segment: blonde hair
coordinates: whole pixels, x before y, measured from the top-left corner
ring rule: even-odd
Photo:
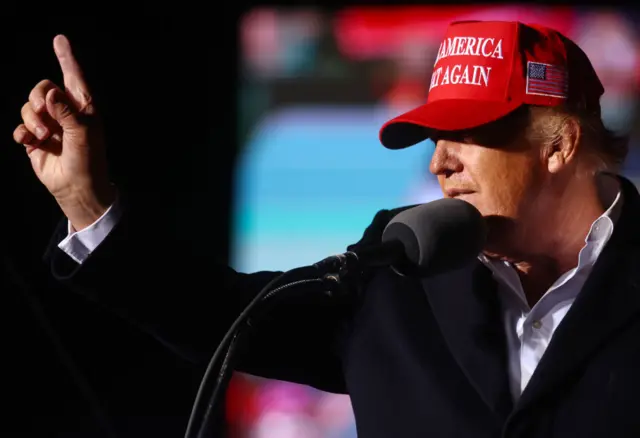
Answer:
[[[627,156],[629,148],[629,142],[627,137],[619,136],[605,127],[598,112],[588,112],[581,109],[564,106],[549,107],[535,106],[529,106],[529,133],[532,140],[542,142],[542,144],[550,147],[560,142],[566,134],[568,129],[580,128],[578,152],[585,161],[590,172],[597,173],[605,171],[615,173],[619,171]]]

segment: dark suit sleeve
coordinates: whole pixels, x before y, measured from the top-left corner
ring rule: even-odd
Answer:
[[[205,366],[229,327],[250,301],[278,272],[239,273],[225,265],[189,255],[186,245],[168,236],[148,233],[143,220],[137,219],[125,207],[122,218],[107,237],[81,266],[58,248],[58,243],[67,235],[66,221],[62,221],[50,242],[45,258],[54,276],[74,290],[114,312],[146,331],[167,347],[199,366]],[[257,321],[244,339],[239,352],[236,369],[255,375],[311,385],[327,391],[345,392],[340,360],[341,344],[352,309],[348,302],[318,292],[295,294],[279,301],[267,315]],[[384,227],[390,218],[388,211],[380,211],[358,244],[366,244],[379,241]]]

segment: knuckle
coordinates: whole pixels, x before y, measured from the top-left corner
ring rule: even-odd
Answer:
[[[16,143],[23,144],[31,142],[33,137],[26,127],[23,125],[19,125],[14,131],[13,136],[14,140]]]
[[[34,89],[35,90],[47,90],[56,87],[55,83],[48,79],[44,79],[39,82]]]
[[[33,111],[31,106],[29,102],[27,102],[22,106],[21,111],[21,115],[22,119],[26,121],[26,119],[30,117],[30,115]]]
[[[35,127],[35,125],[41,124],[41,120],[38,116],[30,106],[28,106],[24,111],[22,115],[23,116],[23,120],[25,125],[30,128]]]
[[[70,105],[69,105],[65,103],[60,105],[59,113],[59,117],[63,119],[65,119],[71,116],[72,116],[73,113],[71,109]]]
[[[92,95],[84,90],[81,94],[81,100],[83,103],[80,109],[79,108],[79,112],[88,116],[95,115],[96,111]]]
[[[39,81],[35,88],[44,88],[48,86],[49,85],[53,85],[53,83],[51,80],[47,79],[42,79],[44,80]]]
[[[16,127],[13,133],[13,138],[16,142],[21,143],[25,133],[24,132],[24,125],[19,125],[21,126]]]
[[[86,115],[89,116],[93,116],[96,114],[96,110],[94,105],[91,103],[86,103],[88,104],[84,105],[81,112]]]
[[[39,98],[44,99],[48,90],[57,86],[50,80],[44,79],[37,84],[31,91],[28,99],[32,102]]]

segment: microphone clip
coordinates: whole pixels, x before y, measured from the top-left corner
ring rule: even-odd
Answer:
[[[321,278],[326,289],[326,294],[332,297],[348,295],[350,290],[357,286],[358,282],[362,273],[358,256],[355,252],[349,251],[342,254],[335,255],[327,258],[315,264],[314,266],[324,272]]]

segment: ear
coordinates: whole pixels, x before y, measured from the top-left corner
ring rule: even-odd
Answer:
[[[568,165],[575,157],[579,147],[581,135],[581,127],[577,120],[571,117],[566,117],[558,135],[551,144],[547,146],[545,157],[547,162],[548,169],[550,173],[558,173]]]

